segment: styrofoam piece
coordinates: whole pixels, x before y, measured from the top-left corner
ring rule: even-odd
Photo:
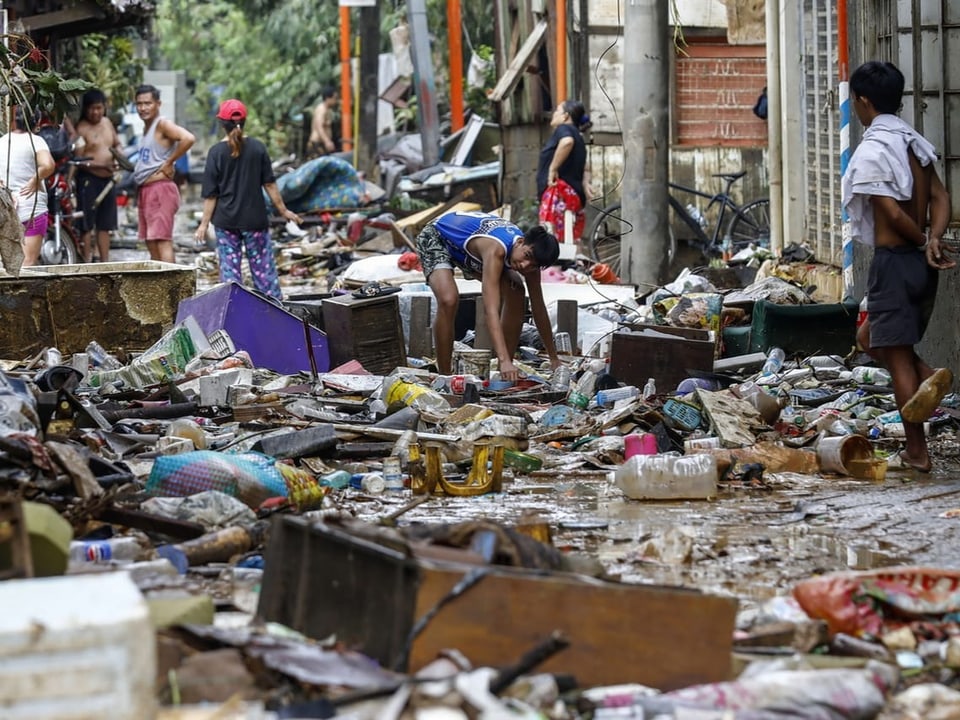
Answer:
[[[0,666],[0,694],[3,720],[150,720],[157,712],[154,687],[156,667],[155,635],[143,596],[126,573],[104,573],[28,580],[11,580],[0,584]]]

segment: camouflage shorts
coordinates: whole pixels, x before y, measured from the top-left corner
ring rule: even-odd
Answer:
[[[433,224],[427,224],[417,237],[416,242],[418,256],[420,260],[425,278],[429,279],[431,273],[437,269],[453,269],[454,265],[451,256],[444,240]]]

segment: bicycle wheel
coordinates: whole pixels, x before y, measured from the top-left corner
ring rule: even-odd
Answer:
[[[759,199],[751,202],[741,208],[731,221],[728,232],[734,253],[752,244],[758,247],[768,248],[770,244],[770,204],[768,199]]]
[[[44,265],[52,265],[77,264],[79,256],[77,249],[78,245],[74,230],[63,224],[61,228],[61,241],[60,246],[58,250],[55,235],[55,228],[51,225],[42,241],[40,255],[40,263]]]
[[[595,217],[586,235],[589,255],[594,262],[607,264],[619,278],[620,272],[621,237],[624,224],[621,218],[621,204],[617,202],[607,206]]]

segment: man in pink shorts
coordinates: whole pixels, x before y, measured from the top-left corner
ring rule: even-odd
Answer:
[[[134,171],[134,181],[139,187],[138,200],[139,238],[146,242],[151,259],[174,263],[175,259],[172,240],[175,216],[180,204],[179,189],[173,179],[175,172],[174,166],[177,160],[189,151],[195,140],[193,134],[158,113],[161,106],[159,89],[151,85],[140,85],[136,91],[135,97],[137,113],[143,121],[145,129]]]

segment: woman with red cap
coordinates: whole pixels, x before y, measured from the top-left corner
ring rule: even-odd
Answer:
[[[254,138],[244,137],[243,130],[248,111],[240,100],[230,99],[221,103],[217,116],[225,133],[224,140],[213,146],[207,155],[202,187],[204,202],[202,219],[194,237],[199,243],[204,241],[208,226],[212,221],[216,233],[221,282],[235,282],[242,284],[242,258],[245,250],[255,288],[262,293],[279,300],[282,296],[270,233],[267,209],[262,190],[266,192],[280,215],[299,224],[303,221],[298,215],[287,209],[277,187],[270,159],[263,143]]]

